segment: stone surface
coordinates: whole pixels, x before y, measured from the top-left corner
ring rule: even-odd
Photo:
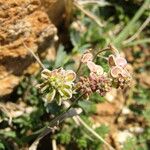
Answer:
[[[65,8],[67,3],[65,3],[69,0],[41,0],[41,3],[43,7],[44,5],[44,9],[47,13],[52,22],[57,26],[61,25],[62,21],[64,18],[66,13],[65,12]]]
[[[32,56],[28,50],[24,47],[23,42],[31,49],[35,52],[41,53],[48,47],[49,47],[51,42],[57,34],[57,30],[54,24],[50,20],[39,0],[0,0],[0,97],[11,93],[14,87],[19,84],[20,78],[24,73],[27,68],[34,60]]]

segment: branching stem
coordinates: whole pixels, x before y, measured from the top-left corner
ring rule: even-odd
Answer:
[[[82,125],[91,133],[97,138],[100,140],[109,147],[110,150],[114,150],[114,148],[108,143],[98,134],[89,126],[78,116],[75,115],[79,115],[81,112],[76,110],[75,108],[72,108],[80,99],[85,93],[84,93],[78,97],[66,110],[66,111],[55,118],[49,123],[48,127],[43,127],[45,128],[41,129],[42,132],[33,143],[30,147],[29,150],[36,150],[40,140],[45,136],[50,133],[50,131],[53,129],[54,130],[56,126],[67,118],[71,117],[75,117],[81,125]],[[31,52],[31,53],[41,66],[44,70],[45,68],[45,67],[40,60],[34,53],[33,51],[28,48],[24,42],[23,43],[24,47]],[[110,46],[106,48],[99,51],[95,54],[94,59],[101,53],[107,50],[111,50],[111,47]],[[56,142],[53,138],[52,142],[53,148],[54,150],[57,149],[56,146]],[[76,72],[77,74],[80,69],[82,64],[81,60],[78,68]]]

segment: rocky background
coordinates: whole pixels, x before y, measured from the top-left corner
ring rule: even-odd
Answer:
[[[21,79],[22,75],[27,72],[27,68],[32,64],[34,60],[27,48],[23,45],[23,41],[27,46],[28,48],[32,48],[33,51],[39,54],[51,47],[57,38],[57,26],[61,25],[63,19],[63,15],[65,11],[64,4],[64,0],[58,1],[60,0],[4,0],[0,0],[0,58],[0,97],[5,96],[9,94],[13,91],[14,87],[16,87]]]

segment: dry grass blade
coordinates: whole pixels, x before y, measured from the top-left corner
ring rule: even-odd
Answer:
[[[136,33],[128,39],[123,42],[124,45],[131,42],[137,38],[138,36],[149,23],[150,21],[150,17],[148,17],[144,22]]]
[[[100,27],[104,27],[104,25],[100,22],[98,17],[94,15],[90,12],[89,11],[84,9],[81,5],[76,2],[72,3],[74,4],[74,6],[80,10],[87,16],[91,19]]]
[[[38,57],[37,55],[36,57],[36,55],[31,49],[27,47],[27,45],[23,42],[24,47],[30,52],[40,65],[44,70],[45,68],[45,67],[42,63]]]
[[[147,8],[148,10],[149,4],[149,0],[145,0],[143,4],[139,9],[131,20],[127,25],[120,33],[114,40],[113,42],[115,46],[120,47],[125,39],[129,36],[130,31],[133,29],[134,25],[136,22],[142,15],[144,13]]]
[[[103,0],[102,1],[96,0],[78,0],[78,3],[82,5],[91,4],[98,4],[100,6],[105,6],[112,5],[110,3]]]
[[[52,139],[52,146],[53,150],[57,150],[57,146],[56,141],[55,139]]]
[[[89,126],[78,116],[75,117],[78,119],[79,123],[80,123],[92,134],[98,139],[104,143],[106,145],[107,145],[110,150],[116,150],[106,141],[98,134]]]

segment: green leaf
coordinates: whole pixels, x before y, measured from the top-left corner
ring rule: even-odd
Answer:
[[[14,131],[10,131],[0,130],[0,135],[5,135],[3,136],[15,138],[16,137],[16,133]]]
[[[66,129],[65,131],[61,131],[58,135],[57,133],[57,138],[59,139],[61,144],[69,144],[71,140],[71,134],[67,132],[66,133]]]
[[[90,97],[90,101],[97,103],[104,102],[105,98],[101,96],[96,92],[94,92]]]
[[[143,114],[144,117],[149,123],[150,126],[150,108],[145,110],[144,109]]]
[[[103,137],[108,133],[109,133],[109,127],[103,124],[101,126],[95,129],[95,131]]]
[[[86,139],[87,138],[83,136],[77,139],[76,140],[78,147],[82,150],[83,148],[87,148],[87,144],[88,144]]]
[[[73,45],[74,46],[78,45],[80,38],[80,37],[79,33],[73,30],[71,30],[70,34],[70,38]]]
[[[86,113],[95,113],[96,109],[96,105],[90,101],[86,100],[82,100],[84,101],[79,101],[78,104]]]
[[[124,150],[132,150],[134,146],[134,149],[137,149],[135,148],[136,146],[136,138],[128,138],[124,144],[123,149]]]
[[[0,150],[5,150],[5,147],[1,140],[0,141]]]
[[[54,66],[54,68],[57,68],[61,66],[62,68],[63,66],[63,65],[67,63],[69,59],[69,58],[65,51],[64,50],[64,46],[62,45],[60,45],[58,49],[58,50],[55,63]]]

